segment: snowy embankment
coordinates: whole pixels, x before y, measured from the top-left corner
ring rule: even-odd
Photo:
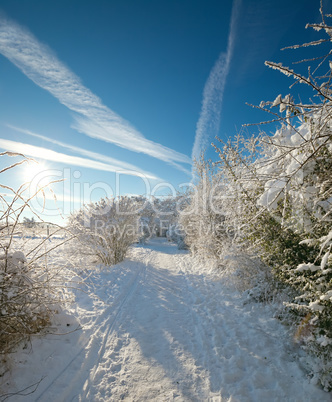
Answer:
[[[270,315],[264,306],[252,303],[244,304],[244,300],[238,293],[228,289],[218,275],[201,266],[186,252],[179,252],[176,247],[162,239],[154,239],[144,246],[133,247],[127,260],[109,269],[92,269],[84,271],[85,279],[84,283],[77,275],[77,286],[84,291],[74,290],[76,300],[67,311],[56,316],[49,334],[43,337],[34,337],[32,342],[12,356],[12,369],[3,376],[1,386],[2,400],[23,401],[174,401],[330,401],[331,396],[309,382],[295,357],[300,348],[290,339],[286,328]],[[77,261],[77,270],[84,261]]]

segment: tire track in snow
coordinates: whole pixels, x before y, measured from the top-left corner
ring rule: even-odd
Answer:
[[[187,267],[187,258],[183,259],[183,255],[176,255],[176,262],[183,275],[186,289],[192,307],[191,312],[194,321],[193,330],[193,339],[192,343],[193,349],[193,354],[196,358],[196,364],[204,369],[206,376],[204,380],[205,385],[204,390],[205,394],[203,400],[221,402],[227,399],[221,398],[220,387],[220,374],[222,361],[219,355],[216,340],[216,335],[221,328],[215,326],[215,318],[206,307],[207,300],[204,294],[201,290],[204,285],[204,275],[194,275]]]
[[[202,364],[197,364],[197,356],[203,342],[202,338],[193,335],[192,331],[199,324],[193,311],[190,294],[190,289],[187,289],[184,273],[179,271],[174,255],[166,252],[172,251],[177,252],[174,246],[166,244],[162,247],[154,242],[150,264],[147,268],[146,280],[134,295],[130,308],[125,308],[118,323],[119,327],[116,332],[117,339],[122,345],[120,351],[115,341],[115,353],[106,356],[95,383],[88,394],[87,400],[114,401],[123,400],[134,401],[202,401],[209,390],[208,374]]]
[[[79,389],[88,389],[88,385],[90,381],[91,373],[95,372],[105,350],[107,341],[121,312],[129,298],[134,292],[139,281],[139,277],[144,273],[148,262],[145,260],[137,271],[129,280],[123,291],[111,305],[104,310],[93,325],[94,329],[91,339],[90,338],[91,334],[85,333],[84,335],[87,339],[77,353],[61,371],[56,376],[39,395],[34,397],[34,401],[48,401],[47,393],[54,387],[56,387],[58,382],[65,376],[70,368],[80,359],[83,361],[80,367],[76,369],[76,373],[75,377],[71,379],[67,387],[58,395],[56,400],[60,402],[66,401],[70,401],[79,396],[76,391]],[[150,252],[145,259],[149,259]],[[99,326],[96,331],[95,326]],[[86,350],[87,354],[85,355]]]
[[[103,338],[102,346],[98,352],[98,358],[92,369],[91,368],[90,373],[84,384],[83,389],[83,394],[79,396],[82,401],[88,400],[87,397],[91,384],[94,380],[101,361],[105,353],[106,348],[107,344],[112,342],[112,332],[120,317],[122,312],[129,301],[131,297],[135,292],[137,288],[138,284],[144,282],[145,278],[146,268],[149,262],[145,262],[137,274],[136,274],[132,284],[129,289],[116,312],[114,317],[108,325],[108,327]],[[72,399],[78,396],[76,393]],[[92,359],[94,354],[92,350]],[[142,279],[139,282],[139,277]]]

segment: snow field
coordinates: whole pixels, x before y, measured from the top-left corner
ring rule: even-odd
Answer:
[[[36,391],[23,397],[16,395],[8,399],[15,401],[162,401],[226,401],[231,402],[254,401],[331,401],[330,395],[309,382],[295,357],[298,347],[289,336],[286,328],[273,318],[266,307],[253,303],[247,304],[241,295],[226,287],[217,272],[204,267],[187,253],[178,251],[175,245],[167,243],[164,239],[153,239],[145,246],[133,246],[127,260],[109,269],[83,269],[83,263],[89,265],[91,261],[77,258],[77,270],[83,272],[84,284],[79,276],[70,280],[85,291],[74,291],[76,300],[67,310],[55,316],[51,330],[54,334],[43,337],[34,337],[30,345],[15,354],[11,372],[5,375],[1,384],[2,394],[14,393],[40,381]],[[52,263],[64,256],[59,253]],[[33,390],[33,386],[23,393]]]

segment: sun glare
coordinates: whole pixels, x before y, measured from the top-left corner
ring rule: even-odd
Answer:
[[[24,172],[23,170],[24,179],[25,181],[30,182],[37,178],[37,176],[42,176],[42,173],[47,170],[47,169],[46,165],[42,162],[32,161],[28,161],[24,166]]]

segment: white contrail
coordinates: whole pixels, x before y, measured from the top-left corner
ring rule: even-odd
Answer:
[[[224,91],[233,53],[234,48],[235,28],[241,1],[239,0],[234,0],[232,10],[229,34],[228,38],[227,51],[220,54],[218,59],[212,69],[204,87],[202,105],[199,119],[196,128],[196,134],[192,152],[192,159],[199,159],[202,151],[203,151],[210,145],[211,139],[218,134],[219,129],[222,104]]]
[[[64,154],[46,148],[4,139],[0,139],[0,148],[9,151],[20,153],[32,157],[64,164],[110,172],[121,172],[122,170],[118,166],[114,166],[108,163],[105,163],[85,158]],[[135,176],[140,175],[144,175],[144,173],[126,169],[124,173]],[[158,179],[156,176],[146,173],[145,177],[148,179]]]
[[[27,30],[0,15],[0,52],[14,64],[29,78],[36,84],[49,92],[64,105],[75,113],[75,128],[86,135],[104,141],[112,143],[131,151],[143,153],[168,163],[178,168],[178,163],[191,164],[191,160],[188,156],[157,143],[147,139],[128,122],[104,105],[100,99],[81,83],[80,79],[59,60],[48,47],[42,44]]]
[[[123,170],[130,170],[138,172],[152,179],[157,179],[159,178],[149,172],[144,171],[140,169],[136,166],[131,164],[99,153],[84,149],[80,147],[74,146],[55,139],[49,138],[26,129],[21,128],[8,124],[5,125],[11,129],[19,132],[48,142],[77,153],[83,156],[97,160],[108,164],[117,169],[118,171]]]

